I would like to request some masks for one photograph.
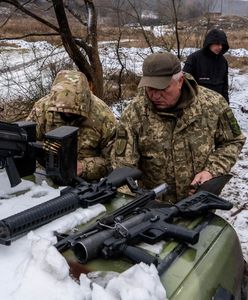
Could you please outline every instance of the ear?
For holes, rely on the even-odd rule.
[[[184,76],[181,76],[178,81],[180,89],[181,89],[182,86],[184,81]]]

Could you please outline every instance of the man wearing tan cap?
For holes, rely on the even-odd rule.
[[[217,93],[204,87],[199,86],[191,75],[182,72],[180,62],[176,56],[170,53],[156,53],[148,56],[143,62],[143,76],[140,81],[138,95],[128,106],[123,113],[118,126],[116,140],[113,152],[113,163],[115,167],[126,166],[132,166],[140,168],[145,173],[140,183],[144,188],[152,188],[164,182],[168,183],[171,187],[170,191],[163,200],[169,202],[176,202],[192,193],[189,186],[199,184],[216,176],[228,173],[236,161],[244,143],[245,139],[235,118],[232,111],[223,97]]]

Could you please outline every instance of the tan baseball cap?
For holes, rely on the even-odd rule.
[[[173,75],[181,71],[181,67],[180,60],[173,54],[169,52],[165,52],[163,53],[155,53],[150,55],[144,60],[143,65],[143,75],[139,83],[138,88],[145,87],[151,87],[157,89],[165,89],[169,84]]]

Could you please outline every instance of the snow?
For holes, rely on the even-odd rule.
[[[99,204],[90,208],[77,210],[35,230],[15,241],[9,247],[0,245],[0,262],[1,268],[0,279],[1,299],[6,300],[57,300],[106,300],[118,299],[127,300],[140,299],[144,300],[149,299],[155,300],[166,299],[166,293],[160,281],[155,266],[148,266],[142,263],[134,266],[120,275],[112,274],[105,285],[81,274],[79,282],[74,281],[69,274],[69,266],[64,258],[53,245],[56,241],[52,231],[66,232],[79,224],[85,223],[106,210],[103,205]],[[248,195],[247,183],[248,179],[248,140],[241,153],[238,161],[232,170],[233,177],[223,190],[222,197],[234,203],[234,208],[230,211],[224,212],[220,211],[216,212],[227,219],[235,228],[240,239],[244,257],[248,261],[248,212],[247,208],[235,214],[238,208],[247,203]],[[0,172],[0,179],[0,219],[4,218],[58,196],[62,188],[56,189],[50,187],[45,180],[38,184],[25,180],[15,188],[11,188],[5,172]],[[47,53],[57,53],[48,59],[69,59],[61,49],[55,49],[47,43],[29,43],[18,41],[13,41],[13,45],[18,43],[18,47],[9,47],[7,54],[2,50],[0,61],[0,69],[4,69],[6,61],[11,68],[35,58],[30,50],[35,48],[36,56],[45,57]],[[247,136],[248,130],[247,113],[241,111],[241,107],[248,111],[248,74],[241,74],[238,69],[230,69],[231,95],[230,105],[239,121],[241,127]],[[127,68],[140,75],[143,58],[150,53],[149,49],[121,48],[121,57]],[[99,49],[105,72],[118,67],[118,62],[114,53],[115,49],[113,44],[104,45]],[[11,87],[12,93],[6,91],[6,74],[0,73],[0,81],[1,97],[5,99],[18,94],[18,86],[14,81]],[[21,79],[22,85],[27,84],[22,68],[20,68],[13,73],[17,78]],[[230,55],[239,56],[247,55],[247,49],[230,49]],[[37,65],[28,65],[25,73],[34,74],[37,70]],[[188,55],[193,49],[184,49],[184,55]],[[44,65],[44,61],[40,60],[39,65]],[[161,47],[154,50],[160,51]]]
[[[46,42],[40,42],[30,43],[19,40],[9,40],[10,46],[4,48],[0,53],[0,82],[1,98],[6,100],[11,99],[15,99],[22,94],[26,96],[28,91],[32,91],[41,85],[47,87],[50,76],[51,70],[49,70],[52,64],[69,63],[70,60],[66,52],[60,48],[55,47]],[[119,56],[126,69],[138,75],[142,75],[142,64],[145,57],[152,52],[149,48],[120,47],[119,52]],[[103,65],[104,73],[115,73],[120,67],[120,65],[116,55],[116,42],[112,41],[100,43],[99,53]],[[248,56],[248,50],[244,49],[230,49],[228,54],[238,57],[241,56]],[[181,55],[186,56],[195,51],[197,48],[184,48]],[[165,51],[165,49],[158,47],[153,47],[153,52]]]
[[[247,232],[248,224],[248,138],[243,148],[238,161],[232,170],[233,177],[223,190],[221,196],[234,204],[234,208],[230,211],[224,212],[218,212],[218,214],[226,218],[235,228],[239,236],[245,260],[248,261],[248,230]],[[248,74],[239,74],[239,70],[232,70],[231,75],[233,77],[231,97],[230,105],[244,133],[248,137],[248,112],[242,112],[241,107],[248,109],[248,88],[247,86]],[[247,204],[246,208],[236,215],[232,216],[232,214],[236,212],[238,208],[246,204]]]

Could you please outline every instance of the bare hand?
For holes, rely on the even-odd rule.
[[[77,161],[77,176],[80,176],[82,174],[83,170],[83,166],[81,162],[79,161]]]
[[[207,181],[213,178],[212,174],[210,172],[206,171],[201,171],[203,172],[198,173],[194,178],[190,185],[190,189],[189,194],[190,195],[194,194],[199,186],[206,181]]]

